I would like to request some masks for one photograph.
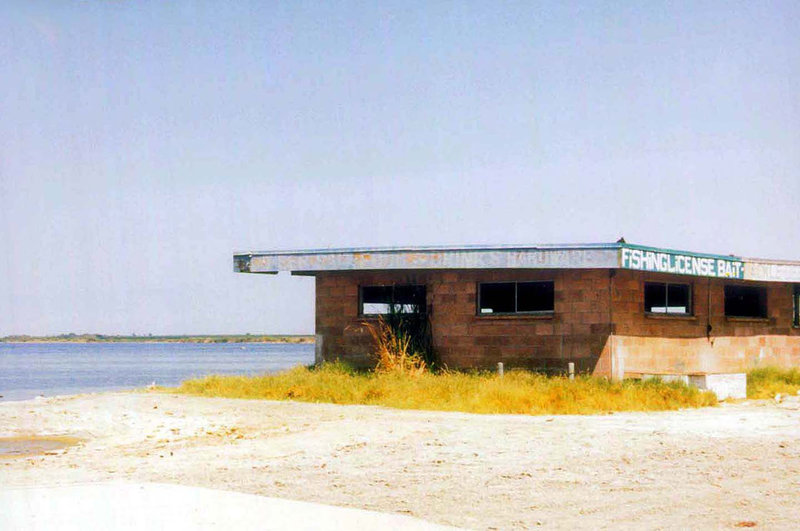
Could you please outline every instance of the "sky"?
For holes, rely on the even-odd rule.
[[[87,332],[114,334],[314,333],[314,281],[306,277],[233,274],[233,251],[397,245],[567,243],[626,241],[692,251],[800,260],[800,2],[268,2],[54,1],[4,1],[0,7],[0,335]]]

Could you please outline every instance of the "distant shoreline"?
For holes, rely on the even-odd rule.
[[[92,334],[68,334],[56,336],[37,336],[15,335],[0,338],[0,343],[199,343],[203,344],[222,343],[269,343],[292,344],[314,344],[314,336],[308,335],[255,335],[251,334],[239,335],[196,335],[174,336],[123,336]]]

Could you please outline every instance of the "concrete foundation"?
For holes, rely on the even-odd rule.
[[[702,390],[708,390],[714,392],[719,400],[732,399],[742,399],[746,398],[746,390],[747,386],[746,377],[746,373],[728,373],[724,374],[642,374],[641,379],[647,379],[658,378],[666,382],[670,382],[679,381],[696,387]]]
[[[746,373],[729,373],[727,374],[716,374],[690,375],[690,384],[695,386],[701,389],[713,391],[717,396],[719,400],[724,400],[729,398],[736,399],[746,399],[747,385]]]

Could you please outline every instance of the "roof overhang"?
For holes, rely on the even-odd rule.
[[[457,269],[626,269],[705,277],[781,282],[800,282],[800,262],[742,258],[732,255],[716,255],[655,248],[625,243],[551,245],[366,248],[244,252],[234,254],[234,272],[274,274],[280,271],[288,271],[296,275],[312,275],[327,271],[347,271]]]

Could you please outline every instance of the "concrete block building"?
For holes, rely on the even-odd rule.
[[[233,270],[243,273],[275,273],[282,271],[316,278],[317,361],[342,359],[357,365],[370,365],[371,342],[360,323],[394,309],[425,312],[431,325],[433,346],[441,362],[451,368],[491,368],[501,361],[507,366],[561,371],[572,361],[579,371],[618,378],[651,374],[687,375],[741,372],[756,366],[800,367],[800,262],[753,259],[652,248],[624,243],[609,244],[348,249],[235,253]]]

